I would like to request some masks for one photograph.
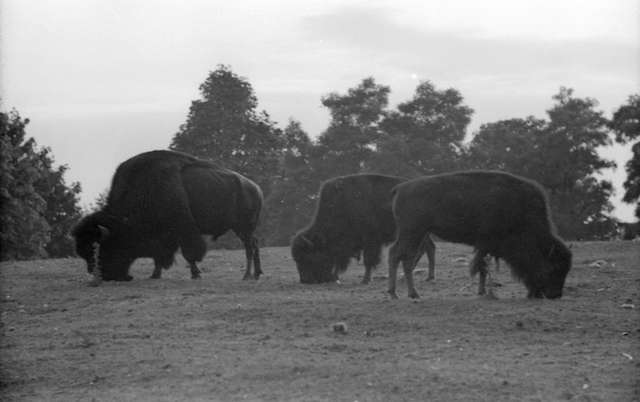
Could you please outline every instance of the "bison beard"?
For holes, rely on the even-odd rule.
[[[262,193],[257,185],[241,175],[181,153],[168,151],[153,151],[138,155],[122,163],[114,175],[105,208],[83,218],[73,231],[77,254],[87,261],[87,270],[95,276],[94,285],[103,280],[130,281],[129,269],[134,260],[141,257],[154,258],[155,268],[151,278],[160,278],[163,270],[173,265],[175,252],[180,248],[189,265],[192,278],[198,278],[201,274],[196,264],[206,254],[206,245],[201,235],[211,235],[214,239],[232,229],[245,245],[247,264],[244,278],[257,278],[262,274],[257,240],[254,235],[262,205]]]
[[[541,187],[534,182],[507,173],[486,171],[471,171],[418,178],[394,187],[393,211],[398,231],[397,237],[389,252],[389,294],[396,299],[396,277],[398,264],[402,262],[410,298],[420,297],[414,286],[412,274],[421,239],[428,232],[450,242],[462,243],[474,246],[476,251],[471,267],[471,272],[479,272],[482,286],[486,273],[485,257],[490,254],[507,262],[515,276],[523,282],[528,291],[528,298],[561,298],[565,280],[571,266],[571,252],[556,235],[550,219],[546,197]]]
[[[391,189],[406,179],[374,174],[360,174],[330,179],[322,184],[319,199],[314,218],[311,224],[293,237],[291,245],[291,252],[300,277],[300,282],[310,284],[338,281],[340,274],[346,270],[352,257],[358,258],[362,252],[365,272],[362,283],[370,282],[372,271],[380,261],[381,249],[383,245],[391,243],[395,238],[395,225],[391,209]],[[433,279],[435,246],[429,236],[425,236],[417,258],[425,251],[429,259],[429,279]]]

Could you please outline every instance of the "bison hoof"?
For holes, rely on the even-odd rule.
[[[535,291],[531,291],[527,294],[527,298],[532,299],[541,299],[543,298],[543,294],[541,291],[537,290]]]
[[[424,280],[427,281],[433,281],[435,279],[434,276],[429,276]]]
[[[253,275],[249,273],[245,273],[244,277],[243,275],[243,280],[258,280],[260,276],[260,273],[254,273]]]
[[[420,297],[418,293],[416,292],[410,292],[408,295],[409,298],[414,299],[419,299]]]
[[[133,280],[133,276],[126,274],[128,275],[113,277],[111,276],[103,277],[102,280],[107,281],[126,282],[131,281]]]
[[[201,279],[201,275],[198,273],[192,273],[191,278],[192,279],[194,280]]]
[[[390,291],[388,292],[391,299],[398,299],[398,296],[396,292],[394,291]]]
[[[160,279],[161,277],[161,275],[157,274],[152,274],[150,277],[150,279]]]

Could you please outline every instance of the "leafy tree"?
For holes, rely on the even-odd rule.
[[[364,79],[357,87],[349,89],[344,96],[334,92],[322,98],[322,104],[329,109],[331,116],[331,121],[327,130],[320,135],[317,148],[314,152],[314,160],[320,176],[324,179],[340,175],[357,173],[366,169],[368,163],[375,150],[375,145],[380,135],[379,124],[384,116],[388,101],[389,87],[376,84],[374,79],[370,77]]]
[[[475,169],[491,169],[512,172],[528,177],[535,177],[541,166],[546,163],[540,147],[541,138],[547,125],[547,121],[530,116],[525,119],[517,118],[490,123],[482,125],[471,142],[465,157],[464,167]]]
[[[619,107],[614,113],[610,126],[614,131],[616,135],[616,140],[621,143],[626,143],[640,139],[640,95],[636,94],[629,97],[627,103]],[[636,203],[635,216],[640,219],[640,141],[636,141],[632,146],[632,158],[627,162],[625,166],[627,174],[627,178],[623,185],[625,189],[623,200],[628,203]]]
[[[415,166],[410,163],[411,145],[404,139],[400,136],[390,136],[383,132],[383,136],[377,145],[375,154],[372,155],[369,165],[369,170],[373,172],[390,175],[409,178],[419,176],[420,172]]]
[[[95,212],[105,207],[107,201],[110,188],[106,188],[106,189],[99,193],[94,202],[90,207],[91,212]]]
[[[546,169],[541,172],[543,176],[542,181],[549,190],[552,199],[555,203],[555,214],[559,223],[559,230],[567,236],[577,238],[600,238],[610,236],[615,230],[615,222],[609,215],[613,208],[609,200],[613,192],[613,186],[609,181],[596,179],[594,175],[605,169],[615,167],[615,162],[601,158],[597,151],[598,147],[611,145],[606,118],[602,111],[596,110],[598,103],[594,98],[574,98],[572,89],[562,87],[554,97],[556,104],[547,112],[550,120],[546,131],[544,148],[551,163],[545,164]],[[562,222],[571,222],[582,230],[572,229]]]
[[[25,127],[29,123],[29,119],[22,119],[15,110],[8,113],[0,112],[0,176],[0,203],[2,210],[0,214],[0,243],[2,247],[0,256],[2,260],[13,259],[25,259],[46,256],[45,246],[50,240],[50,227],[45,218],[45,212],[47,207],[46,200],[36,191],[36,183],[43,177],[38,165],[38,156],[33,138],[26,139]]]
[[[533,179],[543,185],[549,193],[554,220],[561,234],[570,238],[596,238],[609,236],[614,230],[614,223],[608,214],[613,209],[609,201],[613,188],[609,181],[597,179],[594,175],[602,170],[616,165],[611,161],[602,159],[596,151],[598,147],[611,144],[603,112],[595,110],[597,102],[590,98],[574,98],[572,89],[562,88],[553,98],[557,103],[548,111],[549,121],[532,118],[506,120],[483,125],[470,143],[465,159],[465,164],[473,168],[495,169],[507,171]]]
[[[236,171],[256,181],[262,188],[264,192],[268,193],[271,177],[277,170],[282,148],[281,132],[270,119],[267,112],[257,112],[257,99],[249,82],[231,71],[229,67],[221,65],[214,71],[210,72],[206,80],[200,86],[201,99],[192,101],[187,120],[173,137],[170,148],[216,162],[222,166]]]
[[[266,201],[266,208],[267,218],[262,230],[265,234],[266,244],[277,246],[287,245],[290,239],[298,230],[306,225],[312,218],[318,189],[320,182],[312,165],[311,161],[312,151],[314,147],[308,135],[302,128],[298,121],[290,120],[284,131],[285,148],[281,164],[281,170],[272,187],[273,189]]]
[[[64,179],[64,175],[68,168],[65,164],[54,169],[54,161],[50,148],[37,149],[35,139],[26,137],[25,127],[29,123],[29,119],[22,119],[16,111],[8,113],[0,113],[0,161],[1,165],[0,202],[2,206],[1,219],[0,241],[2,245],[2,259],[22,259],[46,257],[66,257],[74,254],[74,243],[70,235],[71,228],[80,216],[80,209],[78,205],[78,196],[81,190],[80,186],[77,182],[67,186]]]
[[[617,142],[624,143],[640,138],[640,94],[635,94],[628,97],[627,103],[619,107],[614,113],[610,126],[615,132]]]
[[[470,122],[473,110],[464,104],[462,95],[456,89],[437,90],[431,82],[425,81],[418,86],[412,99],[399,105],[398,110],[388,113],[380,125],[384,133],[378,145],[380,152],[376,162],[376,170],[387,171],[395,165],[394,173],[413,175],[418,174],[432,174],[453,170],[459,167],[459,159],[467,127]]]
[[[51,228],[50,239],[45,248],[49,257],[68,257],[75,254],[75,243],[71,235],[72,228],[80,218],[81,212],[79,205],[79,195],[82,187],[76,181],[68,187],[63,176],[69,167],[64,165],[54,168],[54,161],[49,148],[43,148],[37,154],[41,177],[35,184],[36,191],[44,198],[46,205],[44,216]]]

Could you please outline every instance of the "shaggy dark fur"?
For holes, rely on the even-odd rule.
[[[301,283],[319,283],[337,281],[340,274],[346,270],[352,257],[358,257],[362,251],[365,268],[363,283],[368,283],[371,278],[371,272],[380,261],[381,247],[395,240],[395,226],[391,209],[391,189],[406,179],[395,177],[371,174],[360,174],[330,179],[322,184],[315,216],[311,224],[293,237],[291,245],[291,253],[296,263]],[[417,260],[425,249],[429,259],[429,279],[433,278],[435,246],[428,235],[423,237]]]
[[[420,243],[427,232],[447,241],[472,245],[477,250],[470,270],[486,275],[486,263],[484,257],[488,254],[504,260],[511,267],[512,273],[525,284],[530,298],[561,298],[566,276],[571,266],[571,252],[556,235],[550,219],[547,201],[543,189],[535,182],[506,173],[489,171],[469,171],[418,178],[401,184],[394,188],[393,211],[398,229],[398,236],[389,253],[389,293],[396,298],[396,276],[398,264],[402,261],[410,298],[419,297],[414,287],[412,275]]]
[[[255,183],[235,172],[224,169],[182,153],[161,150],[140,154],[122,163],[116,170],[106,204],[103,209],[83,218],[73,232],[76,242],[76,253],[87,261],[88,272],[96,274],[96,279],[124,281],[133,279],[128,272],[132,262],[138,257],[150,257],[154,259],[155,267],[152,278],[160,278],[162,269],[168,269],[172,264],[178,247],[189,264],[193,278],[199,277],[200,272],[195,262],[201,261],[206,251],[206,245],[201,235],[211,235],[214,240],[229,230],[233,230],[245,246],[247,263],[245,279],[250,278],[252,262],[254,266],[253,278],[257,279],[262,272],[260,262],[258,243],[254,235],[263,201],[261,190]]]

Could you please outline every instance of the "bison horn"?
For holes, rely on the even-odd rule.
[[[110,233],[108,229],[105,226],[101,225],[97,225],[100,233],[99,241],[102,241],[108,237]]]
[[[313,247],[314,245],[312,241],[305,236],[303,234],[300,238],[302,241],[306,243],[309,247]]]

